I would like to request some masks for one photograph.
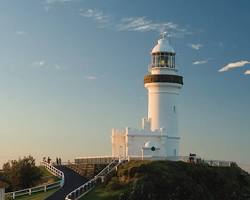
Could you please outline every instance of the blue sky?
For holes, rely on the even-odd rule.
[[[141,0],[129,0],[125,1],[113,0],[2,0],[0,4],[0,91],[1,95],[0,102],[0,162],[30,154],[40,160],[43,156],[62,157],[64,161],[78,156],[99,155],[111,155],[110,133],[113,127],[122,128],[127,126],[139,127],[141,118],[147,115],[147,93],[143,85],[143,77],[147,72],[147,68],[150,62],[150,51],[155,44],[161,31],[166,30],[171,34],[171,42],[177,52],[176,61],[181,73],[184,77],[184,85],[180,97],[179,124],[182,137],[181,146],[182,155],[193,151],[206,158],[243,161],[250,162],[249,150],[250,130],[250,55],[250,20],[250,2],[246,0],[233,1],[223,0],[218,1],[178,0],[174,1],[162,0],[151,1]]]

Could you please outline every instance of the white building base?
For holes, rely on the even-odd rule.
[[[174,157],[179,156],[179,143],[180,137],[169,137],[164,129],[158,130],[153,131],[145,129],[138,130],[127,128],[123,130],[112,129],[112,157],[122,157],[131,160],[139,159],[140,160],[164,160],[168,157]]]

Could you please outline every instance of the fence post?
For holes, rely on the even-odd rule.
[[[47,190],[47,186],[45,184],[44,188],[44,192],[48,191]]]
[[[13,192],[13,199],[15,199],[15,192]]]
[[[1,186],[0,191],[0,200],[4,200],[5,198],[5,188],[4,187],[2,188]]]
[[[29,191],[29,195],[33,194],[32,193],[30,188]]]
[[[60,187],[63,187],[64,183],[64,179],[63,178],[60,182]]]

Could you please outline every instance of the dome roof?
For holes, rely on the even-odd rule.
[[[152,148],[153,147],[157,148],[157,144],[153,143],[155,142],[149,141],[145,143],[144,146],[146,148]]]
[[[172,46],[171,46],[167,37],[163,36],[160,40],[159,38],[157,45],[156,44],[154,48],[153,48],[151,53],[165,52],[174,53],[175,53],[175,51]]]

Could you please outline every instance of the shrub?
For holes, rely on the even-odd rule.
[[[40,168],[35,166],[35,160],[32,156],[28,156],[18,160],[13,160],[8,162],[3,165],[3,169],[4,173],[3,174],[5,178],[10,185],[10,187],[6,190],[17,190],[31,187],[38,183],[41,179],[42,175],[42,172]]]

